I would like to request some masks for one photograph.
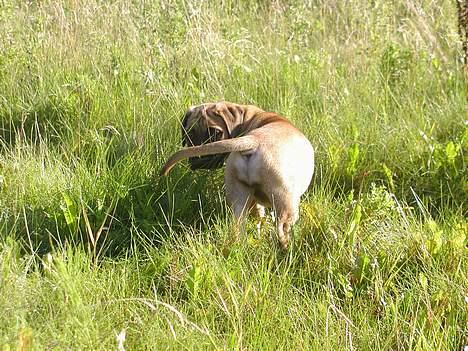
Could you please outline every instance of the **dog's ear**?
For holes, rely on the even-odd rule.
[[[209,105],[204,111],[204,115],[207,121],[207,125],[208,129],[212,129],[217,130],[220,135],[217,140],[227,139],[232,137],[232,132],[236,126],[243,122],[243,111],[241,106],[235,104],[223,102],[213,104]]]
[[[217,103],[209,103],[191,107],[185,114],[181,124],[182,134],[182,142],[183,146],[193,146],[221,140],[231,138],[233,130],[237,124],[242,123],[243,119],[243,111],[242,106],[230,103],[221,102]],[[189,161],[192,169],[212,169],[222,167],[224,160],[227,155],[214,155],[210,156],[189,158]]]

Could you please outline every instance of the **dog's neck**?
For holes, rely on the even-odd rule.
[[[245,114],[242,122],[236,125],[235,126],[231,133],[231,138],[238,137],[244,135],[253,130],[275,122],[285,122],[290,123],[287,119],[277,114],[277,113],[261,111],[249,116],[248,114]]]

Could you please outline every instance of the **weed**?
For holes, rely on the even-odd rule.
[[[10,0],[0,2],[0,347],[4,349],[196,349],[401,350],[461,350],[464,345],[467,282],[466,163],[467,138],[466,107],[466,80],[457,62],[457,30],[454,1],[348,1],[165,1],[151,2],[55,1],[25,2]],[[224,199],[222,172],[191,172],[182,162],[168,178],[158,178],[158,169],[172,152],[180,147],[180,118],[190,105],[223,99],[256,105],[285,115],[306,134],[316,149],[316,173],[312,185],[301,201],[301,216],[295,228],[291,248],[286,254],[277,251],[273,218],[263,220],[259,233],[254,219],[246,224],[247,232],[234,241],[232,217]]]

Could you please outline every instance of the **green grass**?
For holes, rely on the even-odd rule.
[[[0,5],[0,350],[89,349],[150,349],[459,350],[467,343],[467,188],[466,153],[468,140],[466,82],[461,64],[455,1],[347,1],[242,1],[206,2],[51,1],[29,2],[6,0]],[[185,109],[192,104],[223,99],[240,103],[251,103],[286,115],[309,137],[317,152],[315,180],[301,202],[301,214],[289,252],[279,251],[270,217],[258,237],[253,220],[240,241],[231,245],[232,220],[224,199],[222,171],[193,173],[182,163],[166,178],[158,178],[158,170],[169,155],[181,147],[179,122]]]

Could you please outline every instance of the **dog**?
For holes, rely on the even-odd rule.
[[[226,198],[239,225],[243,226],[246,216],[253,210],[264,211],[264,206],[272,208],[276,215],[276,224],[278,239],[282,248],[286,250],[289,244],[291,227],[298,220],[300,198],[310,185],[314,170],[314,149],[308,139],[284,117],[274,112],[267,112],[253,105],[241,105],[228,102],[207,103],[191,107],[185,114],[182,124],[183,148],[172,155],[162,168],[160,175],[167,175],[175,164],[184,159],[189,159],[191,169],[214,169],[222,167],[225,162],[225,186]]]

